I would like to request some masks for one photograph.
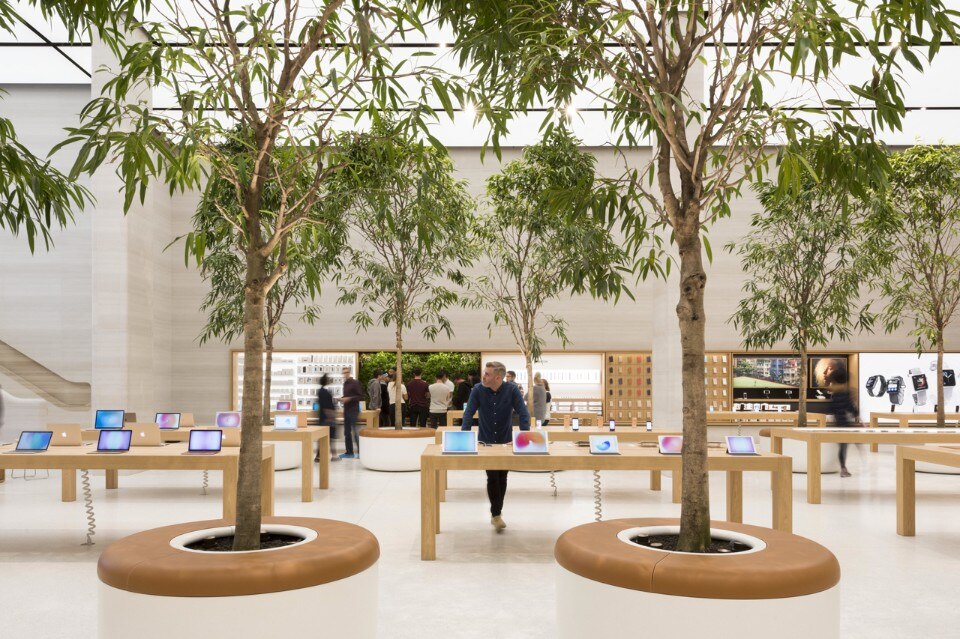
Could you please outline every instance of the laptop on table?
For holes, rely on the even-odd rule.
[[[223,447],[239,447],[241,443],[241,432],[239,428],[226,428],[222,429],[217,429],[221,435]]]
[[[298,416],[295,414],[288,414],[284,415],[275,415],[273,424],[274,430],[282,431],[285,430],[297,430],[298,420]]]
[[[5,454],[32,454],[45,452],[49,446],[53,435],[53,431],[23,431],[20,435],[16,448],[10,451],[5,451]]]
[[[124,424],[124,420],[125,410],[96,410],[94,429],[121,429]]]
[[[163,430],[174,430],[179,429],[181,420],[181,413],[156,413],[155,418],[155,423]]]
[[[219,428],[239,428],[241,424],[241,413],[237,411],[226,411],[222,412],[216,412],[215,426]]]
[[[478,437],[476,431],[471,430],[469,431],[442,431],[442,441],[441,446],[442,454],[478,454]]]
[[[159,424],[131,424],[130,428],[133,432],[131,445],[135,446],[163,446]]]
[[[549,454],[548,445],[548,436],[547,432],[540,430],[532,430],[528,431],[515,431],[513,434],[513,454],[537,454],[544,455]]]
[[[121,430],[110,429],[101,431],[98,440],[97,449],[88,454],[115,454],[126,453],[130,449],[133,431],[125,429]]]
[[[188,450],[181,454],[204,455],[213,455],[218,453],[222,450],[223,436],[223,432],[219,429],[195,429],[190,431]]]
[[[78,424],[49,424],[48,429],[53,433],[53,437],[51,441],[51,446],[79,446],[83,444],[82,437],[82,427]]]

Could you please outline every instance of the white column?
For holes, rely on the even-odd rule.
[[[170,255],[161,253],[171,238],[165,195],[157,197],[150,188],[142,205],[138,199],[124,216],[122,182],[115,172],[115,166],[107,163],[92,177],[91,188],[97,202],[91,212],[92,220],[92,409],[123,409],[137,413],[138,421],[152,421],[154,411],[175,410],[170,405],[170,350],[171,334]],[[92,47],[92,97],[99,96],[117,61],[109,48],[95,40]],[[150,104],[151,94],[148,86],[129,99]],[[147,34],[140,31],[130,36],[144,40]]]

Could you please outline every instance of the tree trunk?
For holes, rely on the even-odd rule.
[[[937,358],[936,381],[937,397],[939,398],[937,406],[937,426],[941,428],[945,426],[945,412],[946,412],[943,381],[943,366],[944,346],[943,329],[939,328],[937,335]]]
[[[528,409],[530,416],[530,426],[535,426],[534,399],[533,364],[532,356],[529,352],[525,352],[525,358],[528,381],[528,392],[527,397]]]
[[[272,329],[268,329],[265,339],[265,347],[266,359],[264,371],[263,410],[264,417],[268,419],[271,411],[271,400],[272,370],[273,348],[273,341],[274,335]]]
[[[265,298],[264,283],[266,279],[265,260],[254,247],[247,251],[247,266],[244,307],[244,380],[242,398],[241,441],[237,490],[237,517],[233,551],[259,550],[261,518],[261,477],[263,412],[264,346],[263,321]],[[231,490],[226,485],[223,490]]]
[[[396,369],[395,388],[395,392],[396,404],[394,416],[395,422],[395,429],[400,430],[403,428],[403,402],[402,391],[403,387],[402,350],[402,333],[398,327],[396,334],[396,360],[395,365]]]
[[[677,306],[682,352],[683,424],[682,469],[682,486],[680,532],[677,551],[704,552],[709,546],[710,536],[709,487],[707,461],[706,396],[704,369],[705,331],[704,292],[706,277],[702,262],[699,217],[699,211],[687,210],[682,212],[685,221],[674,230],[680,257],[680,300]]]
[[[804,342],[799,350],[800,362],[800,373],[798,413],[797,427],[807,427],[807,407],[806,384],[808,369],[807,347]]]

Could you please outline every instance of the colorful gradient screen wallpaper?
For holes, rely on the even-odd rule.
[[[591,435],[589,438],[590,448],[590,452],[596,454],[619,454],[618,440],[615,436]]]
[[[291,410],[292,406],[292,401],[278,401],[276,405],[276,411],[287,411]]]
[[[216,415],[216,421],[215,425],[219,428],[235,428],[240,426],[240,412],[218,412]]]
[[[277,430],[297,430],[297,415],[274,415],[274,428]]]
[[[749,455],[756,454],[756,449],[755,442],[752,436],[727,436],[727,446],[729,454],[747,454]]]
[[[42,450],[46,450],[50,443],[53,433],[52,431],[23,431],[20,435],[17,445],[16,450],[27,451]]]
[[[99,435],[97,451],[122,451],[129,450],[131,441],[132,434],[132,430],[115,430],[102,432]]]
[[[543,454],[548,452],[548,441],[546,432],[540,431],[519,431],[514,433],[513,440],[513,447],[514,453],[521,454]]]
[[[214,452],[221,450],[222,440],[223,434],[218,430],[199,430],[195,429],[190,431],[189,448],[190,451]]]
[[[682,450],[683,436],[659,436],[659,449],[661,454],[680,454]]]
[[[118,429],[122,428],[124,421],[124,410],[97,410],[95,420],[95,429]]]
[[[477,433],[474,431],[443,431],[442,449],[444,453],[472,453],[477,452]]]
[[[161,429],[174,430],[179,428],[180,418],[180,413],[157,413],[155,417],[155,423],[157,423]]]

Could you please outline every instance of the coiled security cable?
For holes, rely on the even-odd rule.
[[[93,540],[96,527],[92,496],[88,470],[84,469],[81,472],[81,482],[84,499],[84,508],[86,513],[87,525],[86,541],[82,545],[87,546],[91,546],[95,544]]]
[[[202,494],[207,496],[207,489],[209,482],[208,470],[203,470],[202,489]]]
[[[556,497],[558,496],[558,489],[555,478],[555,472],[551,470],[550,473],[550,483],[553,490],[553,496]]]
[[[601,479],[599,470],[593,470],[594,480],[594,485],[595,521],[600,522],[602,519],[602,508],[601,485]]]

